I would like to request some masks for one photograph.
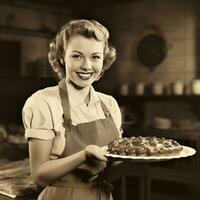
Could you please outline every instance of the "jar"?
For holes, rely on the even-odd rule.
[[[173,85],[173,93],[176,95],[182,95],[184,92],[184,82],[180,80],[179,81],[175,81]]]
[[[142,82],[140,82],[136,84],[135,87],[135,94],[138,95],[144,95],[145,91],[145,84]]]
[[[200,95],[200,79],[195,79],[197,80],[193,80],[192,85],[192,93],[196,95]]]
[[[129,93],[129,85],[127,83],[123,83],[125,84],[120,85],[119,90],[119,94],[123,96],[127,96]]]
[[[162,83],[163,82],[157,81],[153,83],[152,88],[152,93],[155,95],[162,95],[163,93],[163,87]]]

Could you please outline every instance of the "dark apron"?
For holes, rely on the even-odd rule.
[[[63,114],[64,121],[63,125],[65,128],[65,137],[66,141],[65,148],[61,156],[62,157],[69,156],[82,150],[88,145],[93,144],[102,147],[107,145],[116,138],[118,138],[119,134],[116,126],[108,110],[101,100],[101,106],[106,118],[97,120],[90,122],[78,124],[77,126],[72,125],[71,120],[70,110],[70,106],[66,84],[65,80],[59,81],[59,88],[62,106],[64,115]],[[53,200],[57,199],[62,200],[112,200],[111,192],[108,196],[102,189],[99,193],[99,188],[94,186],[99,185],[95,183],[99,179],[92,181],[84,181],[77,169],[71,173],[65,176],[50,186],[46,187],[39,196],[37,200]]]

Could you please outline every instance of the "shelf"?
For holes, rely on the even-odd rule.
[[[147,101],[151,100],[155,101],[156,100],[160,101],[177,100],[190,100],[199,99],[200,101],[200,95],[145,95],[141,96],[137,95],[133,95],[123,96],[115,95],[115,97],[119,100],[138,100]]]
[[[160,199],[165,200],[170,200],[168,199],[173,200],[195,200],[195,198],[190,196],[191,197],[186,197],[174,195],[170,194],[172,195],[168,194],[163,194],[155,193],[157,194],[152,194],[151,197],[152,200],[162,200]]]
[[[22,35],[33,36],[38,37],[51,38],[53,37],[55,33],[53,32],[51,32],[47,30],[28,29],[24,28],[16,27],[6,26],[0,25],[0,32],[4,33],[15,34]]]
[[[143,134],[148,133],[148,135],[156,136],[154,135],[161,136],[166,135],[170,137],[177,137],[181,138],[180,137],[184,139],[185,138],[200,138],[200,128],[195,128],[191,129],[187,128],[189,129],[179,128],[174,128],[176,127],[167,129],[156,128],[152,126],[145,126],[147,127],[143,127],[143,132],[145,133]]]

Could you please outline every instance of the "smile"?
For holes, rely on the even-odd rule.
[[[92,72],[88,73],[77,72],[77,74],[79,77],[80,78],[84,80],[87,80],[91,78],[89,77],[91,77],[93,73]]]

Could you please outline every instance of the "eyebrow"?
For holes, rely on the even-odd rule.
[[[73,52],[78,53],[80,54],[84,54],[83,53],[76,50],[71,51]]]
[[[82,56],[83,54],[83,53],[79,51],[75,50],[72,51],[72,52],[81,54]],[[92,53],[93,55],[96,54],[102,54],[102,52],[96,52]]]

